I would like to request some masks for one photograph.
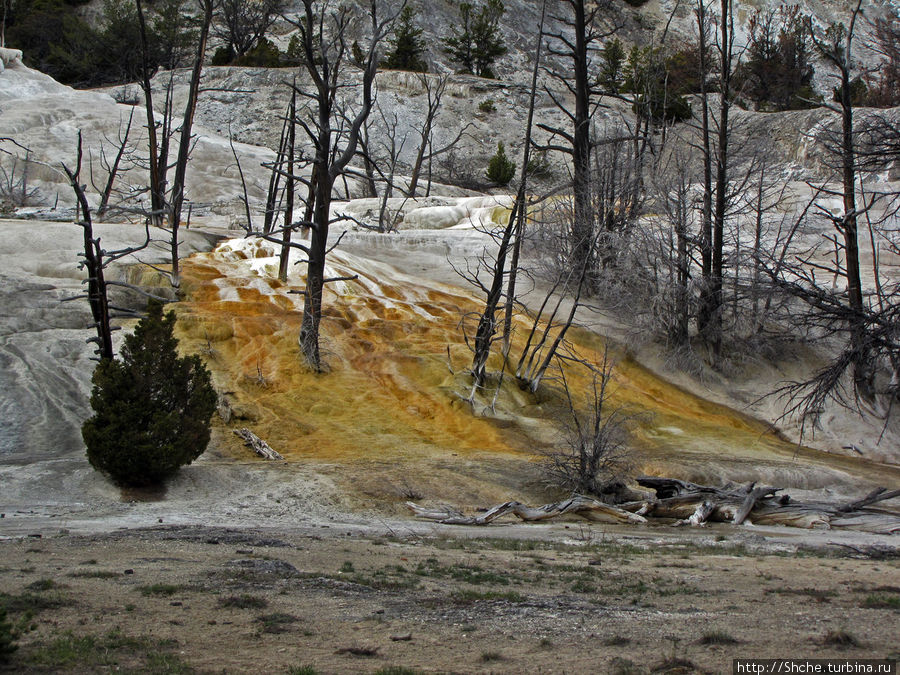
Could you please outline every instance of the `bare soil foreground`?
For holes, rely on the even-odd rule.
[[[825,533],[814,547],[810,538],[765,537],[755,531],[713,527],[703,532],[654,527],[639,532],[570,522],[547,526],[474,529],[436,526],[427,533],[385,530],[383,535],[345,532],[337,525],[299,533],[170,526],[82,536],[45,534],[0,541],[0,602],[6,605],[20,647],[1,672],[43,672],[470,673],[568,673],[731,672],[733,658],[897,658],[900,642],[900,569],[895,545],[833,544],[836,533]]]

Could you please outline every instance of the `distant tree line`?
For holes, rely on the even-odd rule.
[[[87,0],[11,0],[6,17],[5,38],[7,43],[23,51],[26,64],[48,74],[61,82],[84,87],[138,80],[142,72],[142,56],[140,32],[136,6],[132,0],[106,0],[95,26],[87,21],[78,10]],[[197,38],[197,29],[184,0],[156,0],[148,26],[149,62],[152,68],[175,68],[186,64]]]

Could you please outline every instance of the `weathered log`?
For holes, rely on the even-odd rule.
[[[244,440],[246,446],[252,449],[258,455],[267,460],[277,460],[284,461],[284,457],[272,448],[263,440],[247,428],[242,428],[238,430],[233,430],[233,433],[240,437]]]
[[[690,517],[677,522],[676,526],[688,525],[694,527],[701,527],[705,526],[708,518],[712,515],[716,508],[714,503],[710,500],[705,500],[698,504],[694,512]]]
[[[733,521],[734,525],[739,525],[744,522],[759,500],[767,496],[773,496],[778,490],[772,487],[755,487],[751,484],[744,500],[735,515]]]
[[[861,499],[855,501],[840,507],[836,510],[842,513],[847,513],[859,510],[865,507],[878,502],[894,498],[900,496],[900,489],[889,491],[883,487],[877,488]]]
[[[720,489],[696,484],[689,482],[676,479],[648,476],[640,476],[635,480],[639,485],[655,490],[657,498],[662,499],[688,494],[705,493],[717,494],[718,495],[725,494]]]
[[[629,523],[633,524],[645,523],[646,519],[641,516],[619,508],[605,504],[593,499],[579,495],[563,501],[536,507],[532,507],[513,501],[500,504],[477,516],[465,516],[453,508],[431,509],[422,507],[412,502],[407,502],[408,507],[416,517],[434,520],[443,524],[485,526],[503,515],[512,514],[526,522],[537,522],[554,518],[564,515],[577,515],[586,519],[598,522]]]
[[[566,500],[538,507],[532,507],[513,501],[500,504],[479,515],[467,516],[454,508],[427,509],[410,502],[406,503],[416,516],[448,524],[485,525],[502,516],[511,514],[527,522],[541,521],[569,514],[596,521],[619,523],[646,523],[644,516],[676,520],[675,525],[701,526],[708,522],[746,523],[807,528],[849,528],[884,534],[900,534],[900,515],[884,510],[868,508],[871,504],[898,496],[899,491],[876,490],[861,499],[842,506],[821,502],[798,503],[786,495],[776,496],[781,489],[752,483],[741,486],[730,484],[721,488],[705,486],[675,479],[642,477],[637,480],[642,486],[654,489],[659,498],[610,506],[589,497],[578,495]]]

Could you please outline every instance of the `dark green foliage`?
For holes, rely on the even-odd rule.
[[[160,303],[152,301],[148,304],[148,316],[139,322],[133,334],[126,337],[120,360],[103,360],[94,372],[91,405],[95,414],[83,424],[82,431],[90,463],[120,484],[138,486],[159,483],[202,454],[210,439],[210,418],[216,406],[216,397],[208,371],[198,356],[178,357],[176,350],[177,342],[173,334],[175,315],[171,311],[164,317]]]
[[[759,10],[752,15],[749,24],[750,31],[746,57],[735,73],[735,85],[739,95],[751,101],[757,109],[774,110],[783,110],[813,107],[817,101],[812,86],[813,70],[807,17],[799,12],[799,7],[795,6],[783,6],[778,10]]]
[[[850,92],[851,104],[854,106],[863,106],[868,105],[871,97],[867,85],[861,77],[856,77],[850,81]],[[839,85],[833,88],[832,93],[832,97],[833,101],[840,103],[842,99],[843,87]]]
[[[490,159],[486,175],[491,182],[503,186],[507,185],[515,175],[516,164],[507,157],[503,143],[499,141],[497,151],[494,156]]]
[[[874,52],[882,56],[878,69],[868,75],[866,105],[876,107],[892,107],[900,105],[900,40],[900,15],[896,9],[887,9],[888,14],[874,20],[874,45],[870,48]]]
[[[193,48],[198,38],[198,32],[196,23],[184,10],[184,0],[157,0],[154,5],[155,15],[152,22],[152,37],[155,47],[155,58],[161,67],[171,69],[187,65],[192,56]]]
[[[234,60],[236,55],[233,50],[224,45],[217,48],[212,57],[210,63],[213,66],[226,66],[231,64]]]
[[[451,27],[451,36],[445,40],[445,50],[453,61],[460,64],[464,72],[487,78],[494,78],[492,67],[496,60],[507,53],[507,48],[499,27],[499,21],[505,10],[501,0],[487,0],[484,4],[477,7],[473,3],[465,2],[460,3],[461,28]]]
[[[222,0],[218,3],[212,30],[214,35],[221,41],[233,58],[244,56],[259,44],[284,7],[284,0]]]
[[[135,2],[123,0],[105,0],[101,22],[102,28],[97,36],[98,44],[94,51],[95,67],[105,80],[116,82],[140,80],[142,73],[142,54],[139,22]],[[151,61],[157,61],[151,54]]]
[[[26,65],[36,68],[65,83],[86,83],[92,79],[93,62],[95,58],[92,52],[93,46],[97,41],[96,33],[75,11],[73,6],[61,0],[14,0],[7,20],[6,35],[6,44],[23,50]]]
[[[659,48],[642,48],[634,47],[629,54],[622,90],[634,94],[633,110],[642,118],[651,120],[655,124],[676,123],[690,118],[691,113],[690,104],[684,96],[678,93],[670,83],[668,70],[669,60]]]
[[[625,79],[625,68],[626,56],[624,47],[618,37],[606,42],[600,52],[600,72],[598,78],[600,87],[606,92],[616,94],[620,92]]]
[[[230,65],[253,67],[266,67],[275,68],[290,65],[291,61],[287,55],[279,50],[272,42],[265,38],[261,38],[256,46],[243,55],[233,60]]]
[[[105,0],[96,29],[88,24],[76,10],[75,5],[84,3],[69,0],[13,0],[7,17],[6,44],[23,50],[26,64],[48,74],[63,83],[84,86],[93,86],[140,79],[142,60],[137,12],[134,0]],[[158,0],[148,12],[148,64],[151,68],[180,66],[196,37],[196,32],[182,11],[184,0]]]
[[[16,651],[17,647],[13,640],[12,629],[11,624],[7,620],[5,607],[0,604],[0,664],[8,661],[11,654]]]
[[[385,68],[418,72],[428,72],[428,67],[423,58],[425,47],[424,42],[421,37],[423,30],[415,25],[415,11],[411,5],[406,5],[401,13],[393,36],[389,41],[392,47],[382,64]]]

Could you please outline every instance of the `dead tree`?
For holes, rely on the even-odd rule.
[[[200,31],[190,78],[188,95],[184,114],[179,131],[180,136],[174,176],[169,199],[169,226],[171,230],[171,257],[173,285],[177,286],[179,277],[178,236],[185,196],[185,183],[187,166],[192,144],[192,126],[198,98],[204,58],[216,0],[197,0],[201,12]]]
[[[101,199],[97,211],[97,216],[102,220],[109,208],[109,204],[113,189],[120,170],[121,163],[126,152],[134,116],[134,107],[130,112],[127,124],[123,133],[120,128],[117,150],[112,162],[108,160],[102,147],[101,148],[100,163],[107,172],[107,179],[102,188],[94,184],[94,188],[100,193]],[[91,169],[91,176],[93,184],[93,174]]]
[[[856,355],[852,366],[854,385],[859,394],[866,398],[871,398],[873,374],[869,357],[865,349],[865,330],[862,319],[863,303],[858,236],[858,219],[855,133],[854,135],[852,85],[853,73],[852,46],[857,20],[860,14],[862,0],[858,0],[847,27],[842,24],[834,24],[822,35],[811,29],[813,43],[819,53],[836,71],[840,82],[835,96],[838,100],[841,123],[841,131],[838,151],[842,190],[840,194],[843,204],[842,213],[827,213],[841,239],[841,247],[844,260],[842,275],[846,283],[847,301],[849,311],[851,348]]]
[[[151,202],[149,218],[154,225],[162,227],[164,216],[170,232],[171,268],[170,275],[173,285],[177,286],[179,282],[178,232],[180,227],[185,195],[186,172],[192,146],[192,126],[200,90],[200,82],[213,13],[218,0],[196,0],[200,11],[199,32],[188,88],[188,95],[184,113],[178,132],[179,138],[177,155],[174,165],[174,176],[170,186],[167,180],[169,165],[169,143],[173,132],[172,93],[174,74],[170,74],[161,125],[157,125],[154,109],[149,56],[150,50],[146,25],[141,0],[136,0],[137,4],[142,54],[142,79],[141,84],[144,94],[147,119]]]
[[[566,15],[554,18],[567,29],[549,34],[548,53],[571,61],[571,68],[562,73],[551,73],[574,98],[574,110],[559,96],[547,90],[555,104],[571,122],[571,130],[541,124],[537,125],[551,135],[551,142],[543,149],[559,151],[571,157],[572,165],[572,213],[569,236],[569,263],[576,269],[584,268],[589,288],[594,289],[595,283],[593,276],[596,263],[596,232],[598,228],[593,210],[593,182],[591,162],[591,120],[602,92],[590,72],[591,56],[599,41],[611,35],[612,31],[600,32],[597,27],[598,16],[609,4],[602,2],[589,7],[585,0],[565,0],[559,4],[568,10]]]
[[[407,193],[409,197],[416,197],[422,171],[426,164],[429,168],[435,159],[453,150],[464,136],[472,123],[468,123],[458,130],[454,138],[439,148],[433,148],[434,130],[441,107],[444,94],[450,77],[446,75],[437,76],[420,73],[417,77],[425,90],[427,106],[425,116],[418,131],[419,141],[410,174],[410,178]],[[431,172],[430,167],[427,173],[427,192],[431,191]]]
[[[632,451],[629,444],[628,429],[633,417],[620,406],[614,406],[611,400],[613,364],[609,357],[608,350],[604,350],[603,359],[598,365],[586,364],[592,371],[592,381],[584,410],[572,397],[568,382],[562,377],[568,408],[568,419],[563,443],[543,453],[542,470],[544,481],[550,486],[571,492],[593,496],[607,502],[606,495],[613,491],[613,486],[623,480],[631,468]]]
[[[479,318],[474,338],[472,373],[473,385],[469,398],[470,402],[474,399],[476,391],[484,386],[486,378],[486,365],[496,333],[496,314],[503,296],[504,279],[506,275],[506,261],[514,235],[525,217],[528,174],[528,167],[532,142],[532,132],[537,86],[537,77],[541,59],[545,6],[543,2],[541,19],[535,48],[529,108],[523,147],[523,156],[517,194],[505,227],[499,238],[498,250],[492,266],[492,273],[489,287],[480,283],[476,273],[474,280],[486,294],[485,306]],[[514,285],[510,285],[508,292],[514,297],[515,289]]]
[[[116,313],[134,317],[135,312],[127,308],[111,305],[108,296],[108,287],[112,285],[127,287],[149,296],[146,292],[127,283],[106,281],[105,270],[111,263],[137,252],[147,247],[150,241],[149,223],[145,225],[145,241],[138,245],[108,252],[102,248],[100,238],[94,236],[91,211],[80,176],[83,156],[81,132],[79,130],[77,146],[76,162],[74,171],[63,163],[62,167],[74,192],[78,206],[79,219],[78,224],[83,228],[83,250],[81,254],[82,260],[78,267],[87,271],[87,290],[85,294],[64,299],[67,301],[86,298],[90,305],[94,328],[97,334],[87,341],[96,343],[97,348],[96,352],[100,360],[110,359],[114,358],[112,339],[112,332],[116,329],[110,324]]]
[[[332,221],[330,211],[334,183],[341,176],[356,153],[362,126],[372,110],[374,77],[377,69],[379,46],[390,32],[396,13],[380,20],[377,0],[370,0],[368,14],[370,32],[368,49],[364,53],[362,79],[359,84],[360,100],[354,115],[341,108],[337,99],[338,93],[346,89],[346,71],[349,67],[348,30],[352,20],[349,7],[341,7],[332,11],[328,1],[303,0],[301,18],[292,22],[298,30],[303,57],[303,67],[313,84],[310,92],[296,88],[297,94],[311,101],[313,120],[297,120],[316,150],[312,163],[312,180],[308,181],[311,193],[312,211],[308,220],[311,231],[307,255],[307,281],[304,297],[304,308],[299,343],[306,362],[315,372],[324,369],[319,347],[323,287],[330,279],[325,278],[325,262],[328,251],[328,233]]]
[[[161,226],[165,211],[165,173],[168,161],[168,141],[169,137],[166,121],[171,118],[168,114],[171,91],[171,78],[167,95],[161,141],[156,122],[151,81],[150,50],[146,22],[143,10],[142,0],[136,0],[141,43],[142,63],[142,74],[141,87],[144,94],[147,123],[149,161],[150,221],[155,226]]]
[[[711,348],[714,362],[718,362],[721,353],[723,332],[722,324],[724,301],[723,289],[725,222],[728,207],[729,175],[729,142],[730,134],[729,117],[731,102],[731,85],[734,63],[733,0],[721,0],[718,22],[718,40],[716,45],[719,59],[718,88],[718,115],[715,121],[716,141],[712,159],[715,166],[714,197],[711,214],[712,232],[710,247],[711,264],[709,277],[704,279],[701,301],[701,315],[703,322],[700,332],[705,343]]]
[[[288,111],[285,150],[286,168],[285,203],[282,239],[279,260],[279,279],[283,282],[287,282],[289,257],[291,248],[291,239],[294,226],[295,185],[296,181],[294,174],[295,163],[296,127],[296,91],[292,91],[291,100]]]

